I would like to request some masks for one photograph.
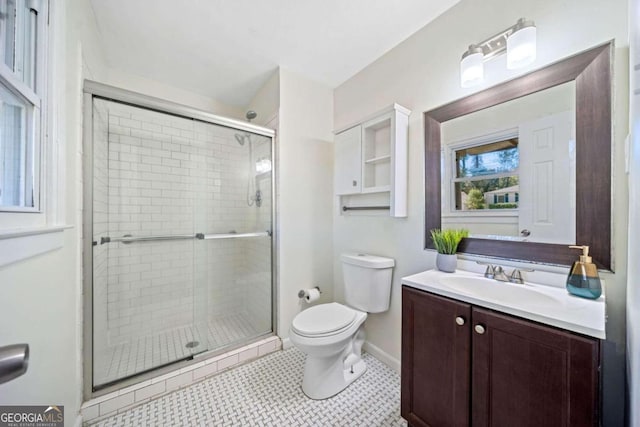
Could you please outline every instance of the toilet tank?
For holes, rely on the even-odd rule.
[[[343,276],[345,288],[345,301],[349,306],[370,313],[383,312],[389,310],[393,267],[395,263],[393,259],[367,254],[342,254],[341,258],[343,266]]]

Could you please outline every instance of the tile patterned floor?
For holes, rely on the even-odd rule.
[[[318,401],[311,400],[304,395],[300,386],[302,378],[304,355],[294,348],[273,354],[192,385],[92,425],[101,427],[122,426],[348,426],[406,426],[406,422],[400,417],[400,376],[382,363],[368,354],[363,355],[369,369],[365,374],[340,394],[329,399]]]
[[[241,313],[210,321],[207,328],[205,341],[203,331],[193,326],[188,326],[165,331],[159,334],[144,336],[130,342],[110,347],[100,354],[96,354],[96,362],[94,370],[94,384],[103,384],[179,360],[204,350],[218,348],[256,336],[265,331],[259,331],[252,327],[245,314]],[[186,344],[191,341],[199,341],[201,345],[193,349],[187,348]]]

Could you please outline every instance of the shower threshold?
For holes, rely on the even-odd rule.
[[[239,313],[228,316],[213,319],[208,322],[206,329],[192,325],[168,330],[162,332],[133,339],[128,342],[108,347],[97,354],[94,370],[94,391],[112,387],[117,384],[132,377],[172,365],[178,362],[193,359],[194,355],[204,352],[209,352],[224,348],[234,344],[239,344],[270,331],[259,330],[253,327],[246,314]]]

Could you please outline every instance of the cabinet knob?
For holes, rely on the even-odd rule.
[[[456,324],[461,326],[465,324],[465,319],[461,316],[457,316],[455,320]]]
[[[353,187],[357,186],[357,181],[355,180],[352,181],[352,186],[355,186]]]
[[[479,324],[477,324],[474,328],[476,332],[476,333],[480,334],[484,334],[485,332],[485,327],[483,325]]]

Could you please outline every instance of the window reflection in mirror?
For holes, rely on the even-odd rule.
[[[469,228],[472,237],[565,244],[575,244],[575,82],[570,82],[442,123],[442,228]]]
[[[456,172],[453,182],[455,190],[455,211],[490,209],[516,209],[519,197],[518,176],[519,157],[518,136],[489,143],[485,143],[464,148],[453,148]]]

